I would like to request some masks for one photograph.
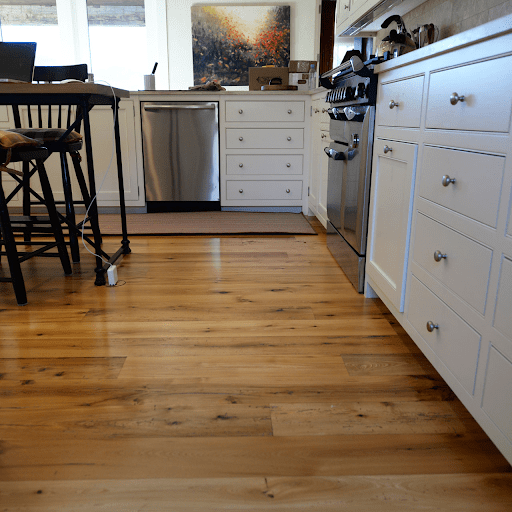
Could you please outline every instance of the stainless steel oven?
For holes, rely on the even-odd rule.
[[[330,136],[333,141],[324,151],[329,159],[328,170],[327,209],[328,222],[327,227],[327,245],[332,254],[358,292],[362,293],[364,288],[365,264],[373,145],[374,134],[377,75],[373,75],[373,65],[377,59],[364,63],[355,56],[351,60],[323,75],[321,81],[322,85],[330,89],[326,98],[330,105]]]

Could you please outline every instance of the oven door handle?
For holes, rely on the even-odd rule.
[[[325,147],[324,150],[328,157],[337,160],[342,160],[351,161],[355,156],[357,152],[353,147],[349,146],[348,150],[345,152],[340,152],[328,147]]]

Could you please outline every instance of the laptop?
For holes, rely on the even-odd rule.
[[[0,82],[32,82],[34,67],[36,48],[36,42],[0,42]]]

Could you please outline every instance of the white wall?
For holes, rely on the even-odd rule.
[[[191,14],[191,6],[196,5],[206,5],[210,4],[219,5],[235,4],[240,5],[290,5],[291,42],[291,60],[315,60],[318,49],[315,36],[315,30],[318,19],[318,0],[294,0],[273,2],[269,0],[204,0],[199,2],[194,0],[166,0],[167,6],[168,47],[169,57],[169,82],[171,90],[178,90],[187,89],[193,85],[192,37]]]

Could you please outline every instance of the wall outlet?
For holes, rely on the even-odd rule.
[[[109,286],[114,286],[116,285],[118,280],[117,271],[117,265],[113,265],[109,267],[107,271],[108,283]]]

